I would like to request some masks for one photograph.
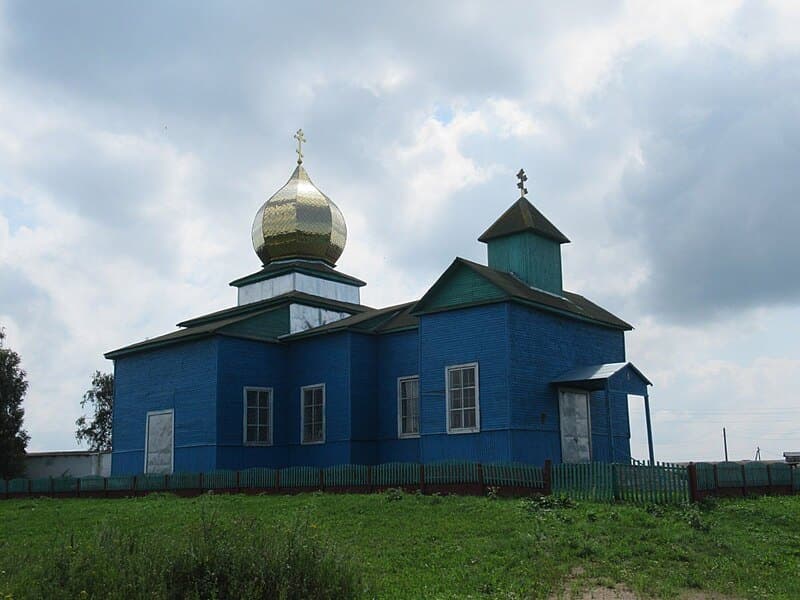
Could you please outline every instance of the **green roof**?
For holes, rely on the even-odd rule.
[[[514,276],[462,258],[456,258],[452,264],[430,289],[410,310],[411,315],[417,315],[511,300],[546,310],[620,329],[629,330],[633,329],[631,325],[580,295],[565,290],[561,296],[531,287]],[[455,289],[457,293],[449,293],[448,288]]]
[[[367,284],[361,280],[340,272],[321,262],[302,260],[294,260],[289,262],[271,263],[265,266],[259,271],[233,281],[229,285],[239,287],[292,272],[297,272],[359,287]]]
[[[418,328],[418,318],[409,313],[410,309],[415,303],[410,302],[380,309],[371,309],[350,317],[293,334],[281,336],[281,340],[290,340],[347,330],[370,334],[380,334]]]
[[[530,231],[560,243],[570,243],[569,239],[554,226],[548,219],[524,197],[518,200],[495,221],[478,239],[482,242],[488,242],[489,240],[525,231]]]
[[[292,301],[316,307],[342,312],[359,313],[371,308],[363,305],[330,299],[297,291],[292,291],[271,298],[218,311],[197,317],[178,323],[179,327],[190,327],[237,315],[260,311],[265,307],[277,305]]]
[[[184,321],[178,324],[182,329],[108,352],[104,356],[110,359],[167,345],[200,339],[214,335],[221,335],[272,342],[277,342],[289,329],[288,305],[294,303],[354,314],[373,310],[366,306],[333,300],[294,291],[268,299],[219,311]]]

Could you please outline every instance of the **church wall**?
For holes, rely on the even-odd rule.
[[[420,457],[419,448],[419,438],[402,439],[398,438],[398,377],[419,375],[419,336],[417,330],[381,335],[378,340],[378,372],[376,403],[378,408],[377,427],[374,435],[378,441],[378,463],[397,462],[418,462]]]
[[[218,427],[217,469],[243,469],[253,467],[283,467],[287,461],[287,444],[290,438],[287,424],[288,413],[292,408],[286,377],[286,347],[276,344],[226,337],[221,337],[219,344],[219,386],[217,411]],[[244,387],[265,387],[273,389],[273,446],[249,446],[244,444]]]
[[[115,360],[115,399],[113,413],[113,437],[112,474],[138,474],[144,471],[145,425],[147,411],[174,409],[174,471],[203,471],[215,469],[217,365],[218,342],[214,337],[134,354]]]
[[[378,402],[377,396],[378,358],[378,337],[355,333],[350,333],[350,376],[351,446],[351,462],[355,464],[375,464],[378,455],[376,437]]]
[[[349,333],[341,332],[295,341],[289,345],[287,375],[288,383],[288,410],[286,414],[288,449],[289,464],[298,465],[326,466],[351,463],[351,416],[349,396],[350,383],[351,342]],[[301,410],[300,387],[321,383],[326,385],[325,418],[326,444],[300,445]]]
[[[511,423],[514,460],[541,464],[546,459],[561,460],[558,396],[557,388],[549,383],[566,371],[576,366],[625,361],[624,332],[530,308],[512,303],[510,310]],[[597,460],[608,460],[610,452],[604,394],[591,395],[590,406],[593,457]],[[627,397],[623,394],[611,394],[615,446],[618,459],[626,460],[629,453],[629,432]]]
[[[472,460],[485,462],[508,460],[510,455],[509,418],[508,302],[421,315],[419,329],[420,351],[421,439],[420,457],[424,463],[439,460]],[[446,415],[445,367],[472,362],[479,363],[479,378],[480,432],[472,434],[446,434]]]

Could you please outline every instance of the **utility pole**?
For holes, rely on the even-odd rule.
[[[728,462],[728,455],[727,442],[726,429],[727,428],[723,427],[723,439],[724,445],[725,461]]]
[[[758,445],[757,447],[754,461],[760,461],[761,459],[760,448]]]

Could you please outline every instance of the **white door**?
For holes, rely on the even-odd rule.
[[[171,473],[173,469],[173,410],[164,410],[166,411],[148,412],[146,420],[145,473]]]
[[[589,411],[589,396],[588,392],[561,390],[559,407],[560,411],[561,444],[562,452],[562,463],[585,463],[591,461],[590,420]]]

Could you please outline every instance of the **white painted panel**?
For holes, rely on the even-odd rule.
[[[173,410],[150,413],[147,414],[146,437],[146,450],[145,473],[171,473],[173,466]]]
[[[238,288],[238,305],[243,305],[274,297],[295,290],[294,273],[290,273],[284,275],[261,281]]]
[[[562,463],[582,463],[591,461],[591,448],[589,410],[589,395],[585,392],[562,390],[560,394],[559,408],[560,418],[562,456]]]
[[[315,307],[308,306],[300,304],[290,304],[290,332],[295,333],[336,321],[351,316],[349,313],[331,311]]]
[[[274,297],[292,291],[298,291],[325,298],[360,304],[360,289],[356,286],[299,273],[290,273],[284,275],[257,282],[238,288],[238,306]]]

